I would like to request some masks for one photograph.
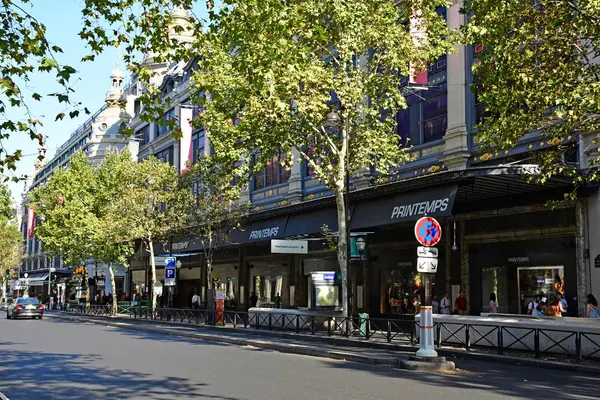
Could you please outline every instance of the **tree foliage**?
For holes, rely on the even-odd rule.
[[[42,124],[30,111],[29,105],[33,101],[41,101],[45,98],[50,97],[65,105],[66,111],[57,114],[56,119],[63,119],[67,111],[73,119],[79,114],[81,103],[73,104],[70,98],[72,77],[76,72],[75,68],[60,63],[58,55],[64,51],[58,46],[51,44],[48,39],[46,26],[35,17],[32,0],[3,0],[0,12],[0,173],[4,173],[8,170],[16,170],[16,164],[22,156],[21,150],[10,152],[4,148],[2,142],[13,135],[23,136],[38,142],[40,146],[44,146],[44,136],[38,131]],[[57,92],[48,94],[30,90],[28,81],[39,72],[51,74],[61,89]],[[15,119],[10,111],[15,109],[23,113],[23,118]],[[13,180],[18,181],[20,177],[13,177]],[[39,158],[43,159],[43,154],[39,153]]]
[[[154,253],[154,243],[169,239],[171,232],[184,226],[186,219],[183,205],[187,195],[181,188],[177,172],[173,166],[169,164],[150,157],[140,162],[135,161],[123,156],[113,168],[111,174],[118,176],[119,182],[107,212],[109,223],[113,225],[115,230],[123,235],[123,239],[130,242],[140,240],[150,252],[151,273],[152,308],[156,308],[156,294],[154,290],[156,282],[156,269]]]
[[[234,185],[233,168],[218,162],[218,157],[202,157],[181,176],[184,199],[184,211],[187,215],[186,230],[201,241],[207,265],[207,286],[210,290],[207,294],[208,299],[212,299],[212,263],[214,252],[225,245],[231,244],[230,235],[233,230],[240,227],[240,222],[249,211],[249,205],[241,203],[239,185]]]
[[[576,184],[597,180],[598,146],[595,132],[588,141],[584,136],[597,131],[600,126],[599,110],[600,102],[600,65],[597,58],[600,50],[600,3],[595,0],[541,0],[531,1],[509,0],[500,2],[491,0],[470,0],[465,2],[464,12],[470,14],[469,23],[463,27],[467,43],[481,44],[484,48],[473,68],[475,82],[474,89],[485,106],[487,117],[478,126],[479,141],[490,154],[513,148],[524,136],[533,132],[539,135],[539,146],[546,150],[533,154],[543,168],[542,182],[552,175],[561,174],[573,176]],[[576,151],[577,142],[581,142],[590,165],[583,175],[576,176],[576,167],[567,165],[563,156],[567,151]]]

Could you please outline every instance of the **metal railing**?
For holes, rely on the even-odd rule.
[[[134,319],[142,319],[201,325],[208,325],[261,330],[291,332],[298,334],[315,335],[330,337],[340,337],[372,342],[392,343],[404,346],[416,346],[419,342],[420,321],[376,318],[365,318],[279,313],[266,313],[193,309],[157,308],[153,314],[150,307],[131,306],[122,313]],[[437,348],[463,349],[469,351],[494,351],[501,355],[509,352],[539,359],[544,356],[563,358],[580,363],[592,359],[600,361],[600,331],[569,330],[554,328],[537,328],[525,326],[508,326],[490,323],[467,323],[460,321],[434,322],[435,344]],[[94,315],[112,315],[112,306],[91,306],[87,308],[79,307],[64,310],[71,313]]]

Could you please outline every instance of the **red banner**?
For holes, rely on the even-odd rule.
[[[32,207],[29,207],[28,210],[27,231],[27,237],[29,238],[33,238],[34,236],[35,221],[34,216],[34,211]]]

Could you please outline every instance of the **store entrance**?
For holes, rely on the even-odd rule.
[[[549,302],[552,297],[557,295],[557,293],[564,293],[564,266],[533,266],[531,267],[519,267],[517,270],[518,285],[520,298],[519,311],[523,315],[526,311],[527,305],[538,295],[546,297]]]

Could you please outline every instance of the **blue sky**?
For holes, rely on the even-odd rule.
[[[47,35],[52,44],[58,45],[65,52],[58,55],[59,62],[73,66],[78,72],[73,85],[75,92],[72,96],[73,101],[82,102],[92,113],[103,105],[105,95],[109,88],[109,76],[116,64],[116,50],[108,49],[93,62],[80,63],[81,58],[88,53],[84,42],[79,39],[78,33],[82,26],[80,11],[82,7],[82,0],[42,0],[34,2],[33,13],[47,28]],[[61,121],[54,121],[56,115],[64,110],[64,104],[60,104],[53,98],[44,98],[39,102],[31,99],[28,104],[33,114],[41,120],[44,126],[42,132],[47,136],[48,160],[52,157],[59,146],[68,139],[71,133],[89,117],[84,113],[73,119],[66,117]],[[20,148],[25,156],[18,164],[16,173],[10,175],[20,176],[32,173],[37,158],[37,145],[24,135],[13,135],[4,145],[10,151]],[[29,86],[40,94],[46,94],[56,92],[58,88],[53,75],[45,73],[34,74]],[[24,184],[20,183],[9,183],[14,200],[19,200]],[[19,119],[24,117],[22,110],[12,110],[8,118]]]

